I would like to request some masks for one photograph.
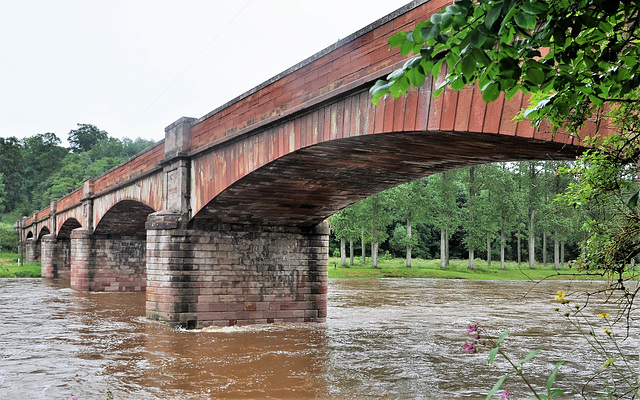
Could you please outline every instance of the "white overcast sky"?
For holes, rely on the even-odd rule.
[[[112,0],[105,1],[70,0],[0,0],[0,137],[21,137],[52,131],[66,143],[67,133],[81,123],[93,124],[115,137],[144,138],[158,141],[164,137],[164,127],[183,116],[198,118],[348,35],[403,6],[410,0]]]

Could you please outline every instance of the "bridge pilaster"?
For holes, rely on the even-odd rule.
[[[189,185],[190,181],[190,161],[188,156],[191,140],[191,127],[196,118],[183,117],[165,128],[164,159],[159,163],[163,166],[165,195],[164,196],[164,210],[175,212],[190,217],[189,201],[190,191]]]
[[[93,223],[93,205],[94,185],[94,181],[91,179],[86,179],[83,183],[83,196],[81,200],[82,204],[82,227],[91,233],[92,233],[94,228]]]
[[[57,208],[57,199],[53,199],[50,203],[50,220],[51,234],[53,238],[57,238],[57,222],[56,218]]]

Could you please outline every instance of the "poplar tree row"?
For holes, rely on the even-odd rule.
[[[360,262],[364,263],[368,252],[374,267],[378,267],[378,254],[382,252],[395,257],[406,257],[406,267],[411,267],[412,258],[440,259],[441,268],[448,268],[450,258],[469,258],[469,269],[475,269],[478,257],[490,265],[496,260],[503,269],[506,261],[528,262],[530,268],[534,268],[536,262],[553,263],[557,269],[570,257],[575,257],[581,238],[581,216],[575,208],[564,206],[553,200],[570,185],[572,180],[570,175],[558,173],[558,169],[567,166],[566,162],[548,162],[503,163],[480,165],[433,175],[385,191],[347,207],[329,218],[332,230],[332,254],[341,256],[341,265],[346,265],[348,251],[351,265],[355,263],[355,253],[359,252]]]

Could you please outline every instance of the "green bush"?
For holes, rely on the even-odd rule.
[[[5,223],[0,223],[0,251],[17,251],[18,242],[18,238],[13,226],[9,224]]]

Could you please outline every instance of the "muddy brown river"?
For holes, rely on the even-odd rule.
[[[568,292],[594,291],[603,284],[596,282],[548,282],[535,286],[531,282],[409,279],[360,279],[330,280],[327,323],[236,327],[193,331],[175,330],[163,324],[145,319],[145,294],[79,293],[69,288],[66,282],[48,282],[42,279],[0,279],[0,399],[72,399],[104,399],[108,391],[117,399],[434,399],[484,399],[496,380],[511,369],[500,356],[492,367],[487,362],[490,346],[487,342],[509,328],[510,334],[502,347],[516,359],[539,347],[543,350],[523,371],[543,394],[547,378],[558,360],[566,360],[558,375],[557,387],[579,392],[561,398],[595,398],[608,372],[593,377],[604,361],[554,308],[559,305],[553,299],[559,288]],[[629,339],[622,341],[625,331],[618,332],[622,351],[630,360],[634,374],[638,369],[637,321],[633,321]],[[482,332],[479,353],[471,354],[463,352],[469,323],[479,323]],[[594,315],[613,308],[593,301],[592,317],[598,337],[606,340],[604,321]],[[521,381],[509,378],[502,387],[511,391],[511,399],[529,398]]]

